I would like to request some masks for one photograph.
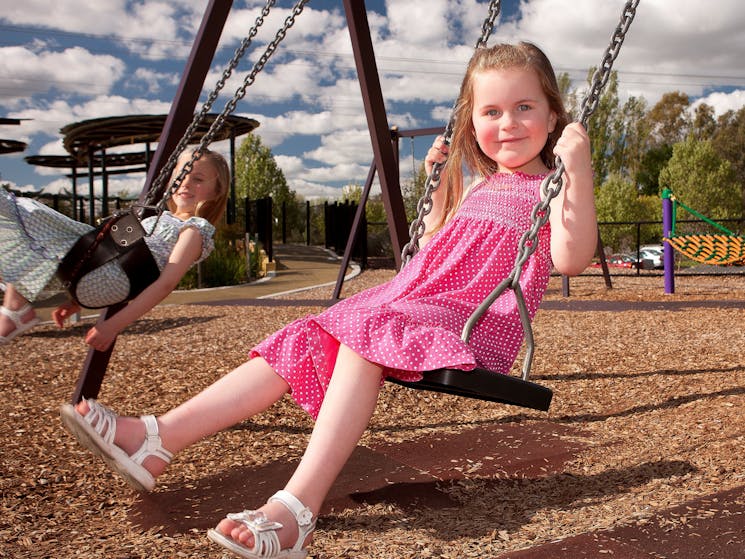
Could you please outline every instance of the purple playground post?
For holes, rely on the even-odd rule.
[[[668,241],[663,241],[664,288],[666,293],[670,294],[674,293],[674,255],[673,248]],[[668,189],[663,189],[662,195],[663,217],[663,229],[662,233],[663,239],[669,239],[672,234],[673,209],[672,192]]]

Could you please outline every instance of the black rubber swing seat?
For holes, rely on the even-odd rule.
[[[459,396],[466,397],[529,408],[548,412],[553,395],[550,389],[527,380],[512,375],[497,373],[484,369],[477,368],[470,371],[466,371],[455,369],[440,369],[423,373],[424,377],[420,382],[410,382],[387,378],[393,383],[413,389],[441,392]]]

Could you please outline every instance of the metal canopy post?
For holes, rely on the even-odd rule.
[[[232,0],[210,0],[196,37],[181,81],[162,131],[156,151],[149,167],[145,185],[138,200],[143,203],[154,180],[183,135],[193,118],[194,111],[232,4]],[[76,404],[82,397],[94,398],[98,395],[113,349],[113,344],[107,351],[101,352],[91,349],[89,350],[72,396],[72,403]],[[104,310],[99,321],[105,320],[123,307],[122,305]],[[92,161],[92,153],[88,159]]]
[[[381,186],[383,200],[397,268],[401,267],[401,252],[409,237],[408,228],[400,185],[398,165],[392,142],[373,49],[364,1],[358,0],[343,0],[352,46],[371,138],[376,170]]]

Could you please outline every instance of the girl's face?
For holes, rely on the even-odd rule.
[[[476,73],[473,83],[474,104],[472,118],[476,140],[484,153],[497,163],[499,171],[511,173],[518,171],[528,174],[541,174],[549,171],[540,158],[540,153],[545,146],[549,133],[553,131],[557,120],[556,114],[551,110],[536,73],[522,68],[507,68]]]
[[[195,215],[198,203],[214,199],[217,194],[217,182],[218,174],[212,163],[204,159],[200,159],[194,162],[192,170],[185,178],[172,198],[176,208],[175,215],[189,217]],[[175,170],[176,177],[182,167],[189,159],[187,159]]]

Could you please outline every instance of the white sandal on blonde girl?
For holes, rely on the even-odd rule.
[[[32,310],[31,304],[27,304],[17,311],[13,311],[4,306],[0,306],[0,314],[2,314],[9,318],[13,323],[15,327],[10,333],[5,336],[0,336],[0,345],[6,345],[16,337],[22,334],[37,325],[40,321],[39,317],[35,316],[26,322],[22,322],[22,317]]]
[[[254,538],[254,545],[250,548],[233,539],[216,529],[209,529],[208,536],[211,540],[237,555],[249,559],[303,559],[307,557],[307,550],[302,547],[309,534],[314,531],[316,522],[310,510],[292,494],[285,490],[280,490],[271,497],[267,502],[281,502],[294,516],[299,528],[299,535],[293,547],[281,549],[277,531],[284,526],[280,523],[269,520],[263,512],[252,510],[227,515],[228,519],[243,524],[252,534]]]

